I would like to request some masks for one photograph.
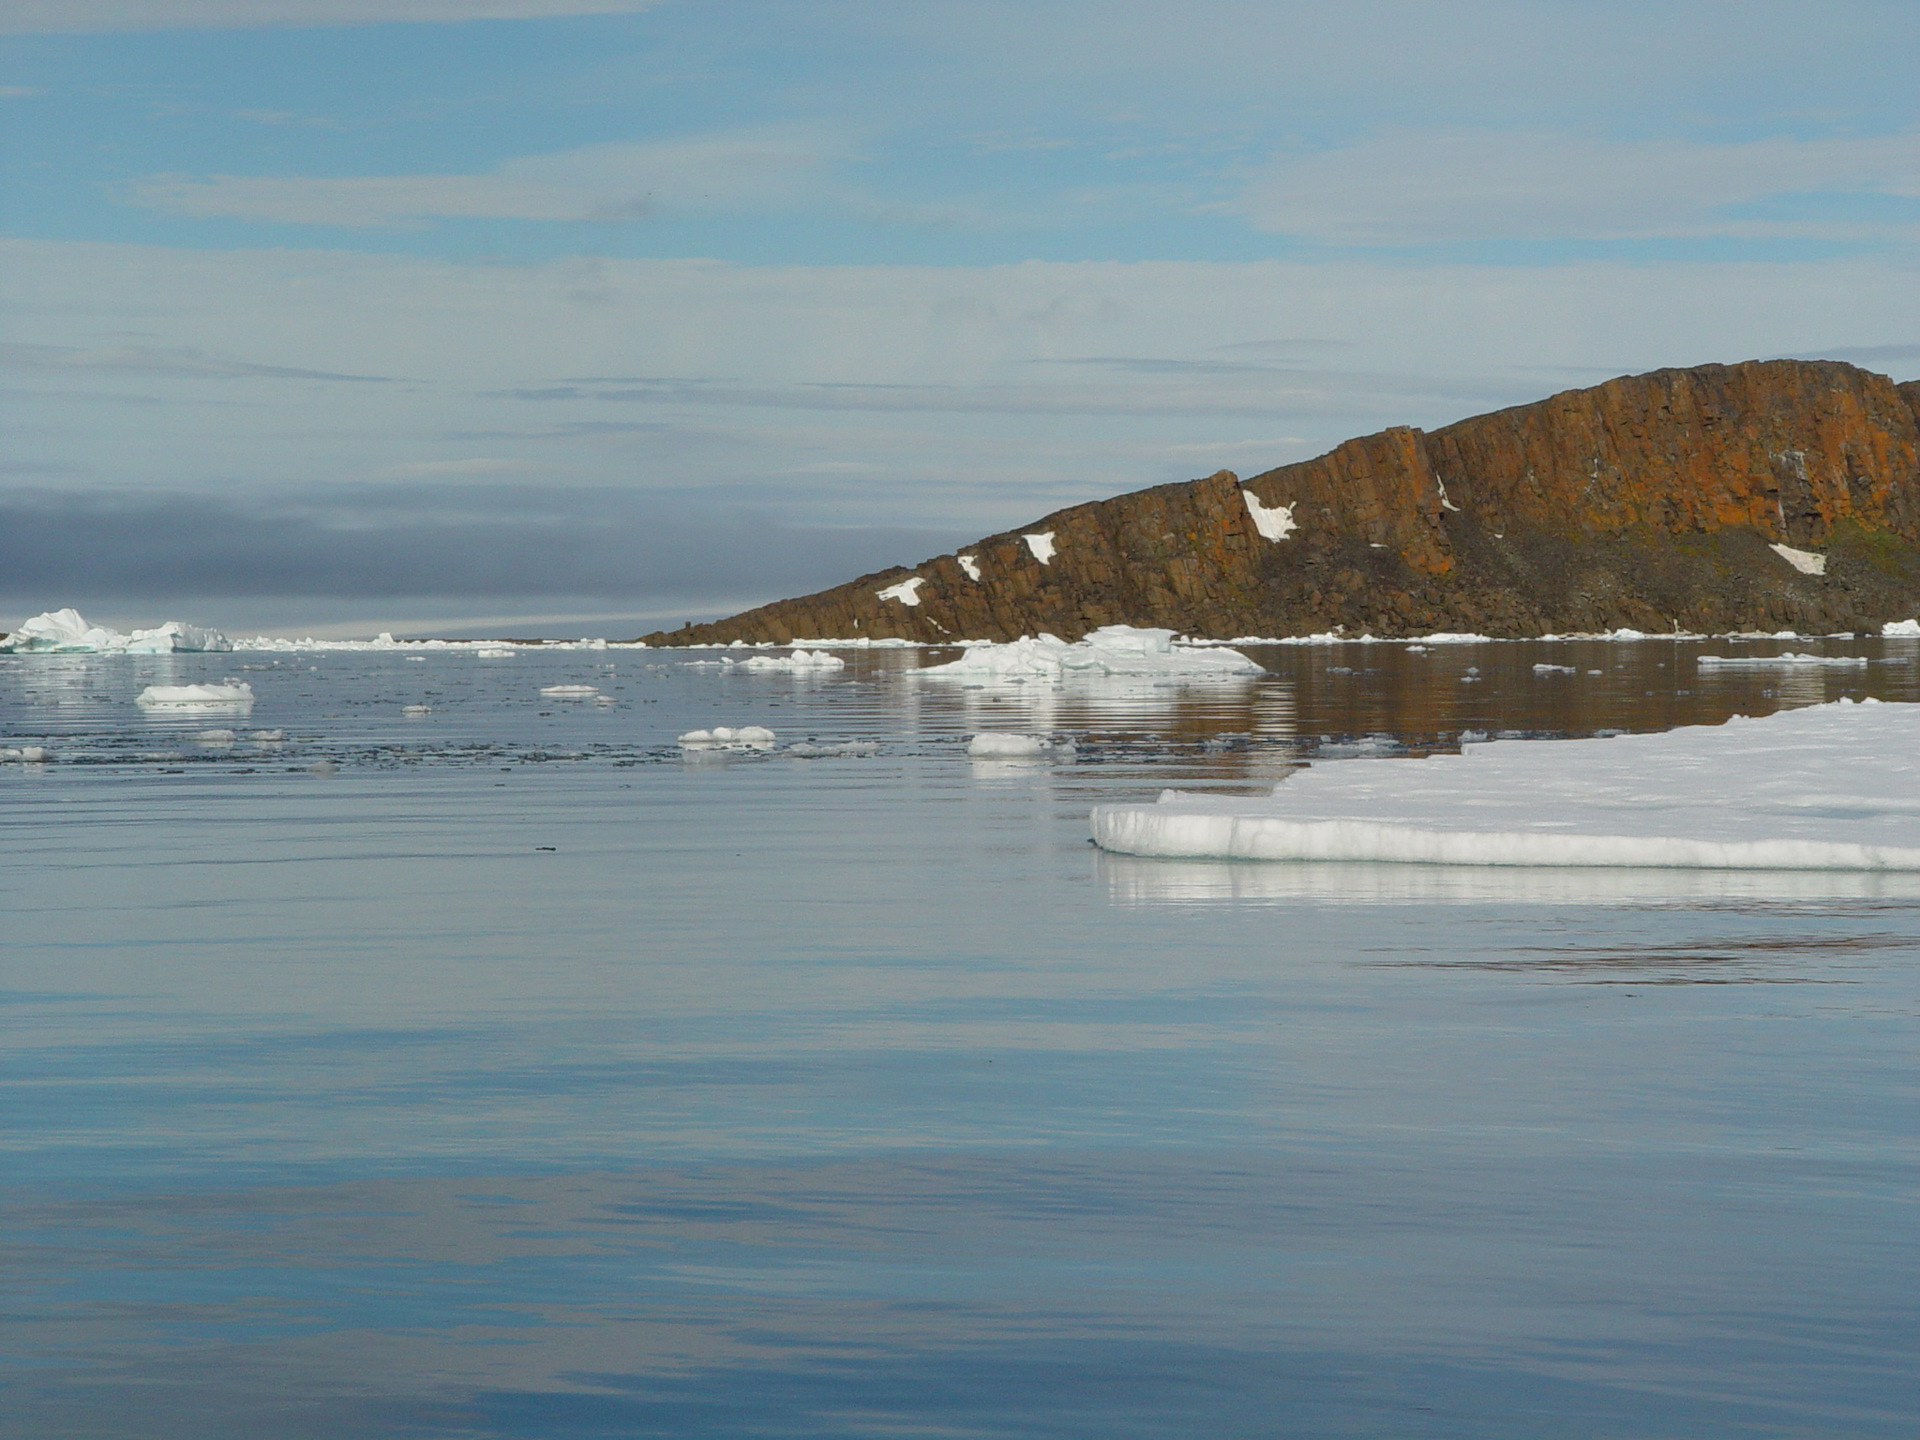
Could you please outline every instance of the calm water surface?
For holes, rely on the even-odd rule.
[[[1170,864],[1098,856],[1085,841],[1089,805],[1175,786],[1262,789],[1318,754],[1412,755],[1472,738],[1668,728],[1851,694],[1920,701],[1920,643],[1659,642],[1260,650],[1273,676],[1244,686],[966,689],[908,678],[919,654],[872,652],[829,677],[745,675],[646,651],[396,654],[0,659],[0,744],[45,744],[54,763],[0,765],[0,1009],[6,1069],[0,1104],[0,1434],[120,1437],[1079,1436],[1910,1437],[1919,1408],[1919,898],[1900,881]],[[751,722],[791,740],[878,742],[874,754],[683,763],[673,738],[691,727]],[[251,716],[142,717],[139,688],[234,675],[259,695]],[[963,737],[983,727],[1073,736],[1071,759],[972,763]],[[1697,654],[1864,654],[1865,668],[1702,670]],[[542,698],[558,683],[595,685],[612,704]]]

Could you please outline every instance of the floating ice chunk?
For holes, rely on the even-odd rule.
[[[1828,557],[1822,554],[1797,549],[1783,544],[1775,543],[1768,547],[1795,569],[1804,574],[1816,576],[1824,575]]]
[[[756,656],[738,664],[739,669],[756,672],[824,672],[844,669],[846,662],[841,658],[820,650],[797,649],[787,657]]]
[[[918,676],[967,680],[996,680],[1038,678],[1058,680],[1072,676],[1158,676],[1188,678],[1233,678],[1263,674],[1263,669],[1235,649],[1176,647],[1172,630],[1107,625],[1092,632],[1081,641],[1069,644],[1048,633],[1001,644],[989,642],[970,646],[959,660],[918,670]]]
[[[786,754],[801,758],[824,758],[838,756],[872,756],[877,754],[880,748],[878,742],[867,740],[852,740],[838,743],[798,742],[787,747]]]
[[[474,652],[477,658],[488,659],[495,659],[514,658],[517,652],[511,648],[495,646],[483,646]]]
[[[1771,656],[1737,656],[1727,657],[1703,654],[1697,657],[1697,665],[1701,668],[1773,668],[1832,667],[1851,668],[1868,666],[1869,662],[1866,657],[1850,656],[1828,656],[1805,653],[1790,652]]]
[[[433,713],[433,706],[424,704],[403,705],[401,712],[403,716],[414,718],[424,717]]]
[[[1028,533],[1022,537],[1036,560],[1043,565],[1049,565],[1056,552],[1054,531]]]
[[[925,582],[924,577],[914,576],[898,583],[875,592],[878,599],[897,601],[908,606],[917,606],[921,603],[916,592]]]
[[[1242,489],[1241,493],[1250,517],[1258,533],[1269,542],[1280,542],[1299,527],[1294,517],[1294,502],[1283,505],[1267,506],[1250,491]]]
[[[1884,638],[1913,638],[1920,637],[1920,619],[1907,619],[1909,620],[1887,622],[1882,626],[1881,633]]]
[[[88,623],[75,609],[67,608],[33,617],[0,642],[0,653],[85,653],[155,655],[182,652],[226,652],[233,648],[225,636],[216,631],[171,620],[151,629],[137,629],[130,635]]]
[[[590,699],[600,693],[597,687],[583,684],[560,684],[540,688],[539,692],[542,696],[552,699]]]
[[[235,730],[222,728],[201,730],[193,737],[199,744],[211,746],[231,746],[236,742],[237,736]]]
[[[1559,674],[1576,674],[1576,667],[1572,666],[1542,662],[1532,665],[1532,672],[1538,675]]]
[[[1051,748],[1049,740],[1041,736],[1002,732],[979,732],[972,737],[966,750],[970,757],[1002,759],[1037,756],[1043,754]]]
[[[1164,792],[1158,804],[1099,806],[1092,815],[1093,838],[1109,851],[1165,857],[1360,861],[1463,865],[1920,871],[1920,706],[1841,701],[1767,717],[1649,735],[1496,745],[1413,761],[1319,763],[1282,781],[1265,801]]]
[[[958,564],[970,580],[978,583],[982,578],[982,573],[975,557],[971,555],[961,554],[956,557]]]
[[[0,762],[12,762],[32,764],[43,763],[48,759],[48,752],[44,747],[37,745],[24,745],[20,746],[0,746]]]
[[[262,744],[275,744],[282,743],[287,739],[284,729],[275,728],[273,729],[262,729],[251,731],[247,738],[254,742]]]
[[[765,751],[772,748],[776,739],[775,733],[767,728],[755,725],[737,727],[716,726],[709,730],[705,729],[686,732],[678,737],[678,744],[684,749],[692,751],[716,749]]]
[[[185,709],[242,709],[251,707],[255,698],[249,684],[229,679],[223,683],[174,686],[147,686],[136,698],[135,703],[143,708],[156,709],[174,708]]]

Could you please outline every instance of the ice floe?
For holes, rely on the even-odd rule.
[[[960,660],[919,669],[916,676],[959,680],[1062,679],[1078,676],[1137,676],[1191,679],[1248,677],[1265,673],[1260,666],[1237,651],[1217,647],[1197,648],[1175,645],[1172,630],[1107,625],[1070,644],[1048,633],[1004,643],[980,643],[968,647]]]
[[[1770,656],[1726,656],[1702,654],[1695,661],[1700,668],[1817,668],[1821,667],[1862,668],[1870,663],[1866,657],[1852,656],[1836,656],[1789,652]]]
[[[751,672],[825,672],[845,669],[845,660],[821,650],[797,649],[787,656],[757,656],[737,663],[737,668]]]
[[[1097,806],[1091,817],[1093,837],[1106,850],[1143,856],[1251,860],[1396,862],[1445,865],[1645,867],[1769,870],[1920,871],[1920,705],[1841,701],[1768,716],[1651,735],[1495,744],[1416,760],[1345,760],[1317,764],[1282,781],[1268,799],[1227,798],[1166,791],[1157,804]]]
[[[1881,629],[1882,636],[1889,638],[1913,638],[1920,637],[1920,619],[1907,619],[1909,620],[1886,622]]]
[[[145,709],[243,709],[252,707],[255,697],[249,684],[229,679],[222,683],[169,686],[161,685],[147,686],[136,698],[135,703]]]
[[[791,756],[808,759],[842,756],[870,757],[878,754],[880,747],[878,741],[864,740],[849,740],[840,742],[821,742],[803,741],[790,744],[784,753]]]
[[[22,745],[18,746],[0,746],[0,762],[34,764],[47,762],[49,755],[45,747],[37,745]]]
[[[568,683],[540,687],[539,692],[541,696],[551,699],[580,700],[590,700],[600,693],[597,687],[589,685]]]
[[[742,751],[764,751],[772,749],[776,741],[775,732],[768,728],[755,725],[736,727],[717,726],[710,729],[700,729],[680,734],[677,743],[685,750],[693,752],[715,750]]]
[[[1003,732],[979,732],[971,737],[966,751],[971,757],[996,759],[1031,757],[1042,755],[1052,748],[1050,740],[1044,736]]]
[[[171,620],[151,629],[137,629],[129,634],[90,624],[72,607],[37,615],[0,640],[0,653],[100,654],[160,655],[184,652],[227,652],[233,648],[226,636],[215,630]]]

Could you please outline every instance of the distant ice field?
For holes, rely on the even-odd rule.
[[[1847,713],[1920,716],[1920,638],[1885,638],[1248,647],[1265,674],[914,673],[960,651],[841,648],[842,668],[710,666],[722,654],[531,646],[0,657],[0,1356],[0,1435],[273,1440],[313,1437],[1250,1437],[1902,1437],[1911,1433],[1920,1315],[1911,1057],[1920,1051],[1920,876],[1896,873],[1239,861],[1109,854],[1087,839],[1097,806],[1150,808],[1166,788],[1232,806],[1346,775],[1409,807],[1421,767],[1541,766],[1579,746],[1702,745],[1702,792],[1744,814],[1756,771],[1714,766],[1712,740]],[[1894,757],[1873,753],[1807,785],[1885,805]],[[1792,653],[1865,661],[1701,666],[1698,657]]]

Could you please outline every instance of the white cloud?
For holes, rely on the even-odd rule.
[[[508,161],[488,173],[336,177],[156,176],[132,186],[128,197],[138,205],[180,214],[281,223],[362,227],[403,226],[446,217],[572,222],[631,220],[658,213],[794,209],[831,198],[847,198],[830,175],[830,164],[846,152],[840,141],[816,129],[770,128],[663,140],[606,143]]]
[[[1876,219],[1807,207],[1795,219],[1741,215],[1740,208],[1797,197],[1870,196],[1899,200],[1920,199],[1920,134],[1816,140],[1774,139],[1722,145],[1673,140],[1608,141],[1557,134],[1484,131],[1386,134],[1346,148],[1275,159],[1259,172],[1232,207],[1262,229],[1334,245],[1414,245],[1470,240],[1624,239],[1722,237],[1920,240],[1920,209]]]
[[[651,8],[664,0],[8,0],[0,9],[0,33],[72,33],[161,30],[179,28],[250,28],[347,26],[400,22],[453,22],[490,19],[528,19],[629,13]]]

